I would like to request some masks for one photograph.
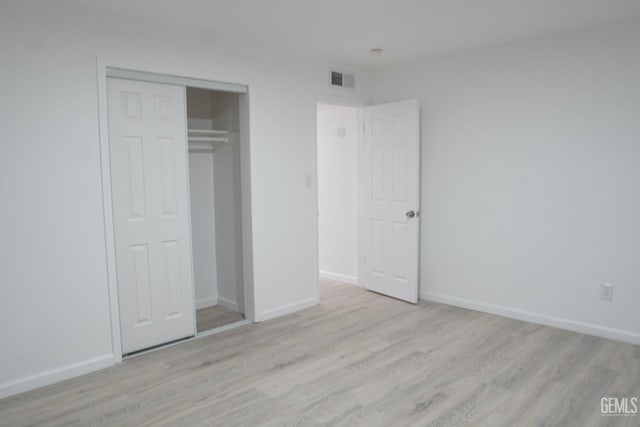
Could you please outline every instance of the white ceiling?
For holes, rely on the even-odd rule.
[[[383,65],[446,52],[508,42],[604,24],[620,20],[640,17],[640,0],[316,0],[107,0],[67,0],[73,4],[93,7],[98,11],[106,10],[118,14],[126,14],[155,22],[193,29],[214,39],[253,44],[264,49],[283,49],[289,52],[320,56],[349,64],[365,66]],[[375,57],[370,55],[369,48],[384,48],[384,55]]]

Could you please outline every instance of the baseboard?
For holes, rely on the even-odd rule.
[[[55,369],[36,374],[23,377],[0,384],[0,399],[41,387],[49,385],[81,375],[112,366],[114,363],[114,358],[113,354],[108,354],[103,356],[77,363],[68,365]]]
[[[217,304],[221,306],[229,309],[233,311],[239,312],[239,306],[237,302],[220,296],[218,296],[217,300]]]
[[[356,286],[360,286],[358,283],[358,279],[356,276],[352,276],[329,272],[320,270],[319,273],[320,278],[337,281],[339,282],[356,285]]]
[[[314,297],[309,299],[290,304],[273,309],[267,310],[261,313],[258,321],[265,321],[282,316],[293,313],[297,311],[311,307],[319,304],[319,299]]]
[[[472,300],[461,298],[430,292],[420,292],[420,298],[426,300],[483,312],[533,323],[540,324],[590,335],[640,345],[640,334],[625,330],[610,328],[588,323],[571,320],[502,306],[488,304]]]
[[[219,297],[216,296],[212,297],[204,298],[196,300],[196,309],[199,309],[214,306],[218,304],[218,298]]]

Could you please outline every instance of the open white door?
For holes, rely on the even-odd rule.
[[[187,183],[187,160],[185,88],[178,86],[108,78],[108,118],[118,287],[122,345],[124,354],[194,335],[195,329]]]
[[[365,288],[377,292],[414,303],[418,302],[419,238],[419,193],[420,165],[419,106],[416,99],[368,107],[364,109],[363,188],[364,194],[360,227],[362,244],[360,279]]]

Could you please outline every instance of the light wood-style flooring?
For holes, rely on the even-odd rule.
[[[329,425],[334,426],[519,426],[566,425],[573,426],[640,425],[640,417],[602,417],[599,404],[602,396],[640,396],[640,347],[426,301],[414,306],[351,286],[327,282],[321,285],[321,305],[263,323],[244,326],[129,359],[114,367],[0,401],[0,424],[4,426],[193,426]]]
[[[244,316],[239,313],[222,306],[218,305],[196,310],[196,318],[197,332],[207,331],[222,326],[243,320],[244,320]]]

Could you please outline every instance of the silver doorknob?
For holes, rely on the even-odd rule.
[[[409,220],[410,219],[415,217],[415,212],[413,210],[409,210],[411,211],[406,212],[406,216]]]

